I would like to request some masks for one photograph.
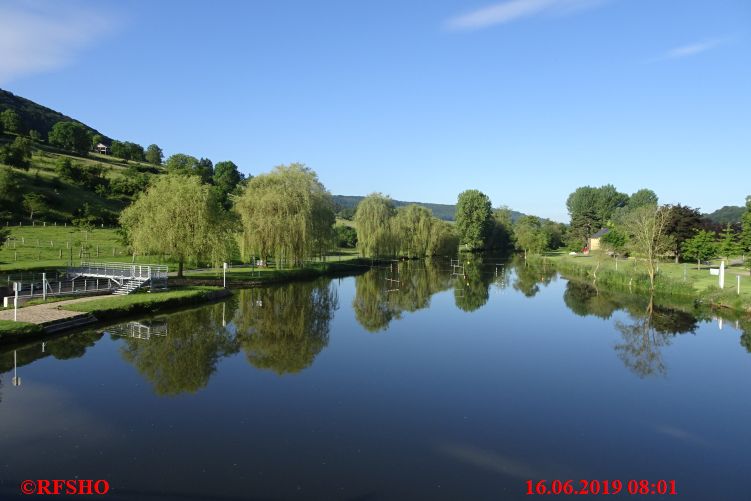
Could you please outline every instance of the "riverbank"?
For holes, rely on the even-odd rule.
[[[125,317],[130,315],[156,313],[180,307],[204,303],[230,296],[232,291],[218,287],[186,287],[180,289],[151,293],[143,292],[125,296],[88,297],[49,302],[27,307],[19,310],[19,323],[6,318],[0,319],[0,343],[17,342],[43,336],[51,332],[65,329],[65,323],[69,322],[70,328],[80,325],[83,319],[89,323]],[[2,311],[3,317],[12,315],[12,310]]]
[[[389,264],[393,261],[374,260],[356,257],[350,257],[340,261],[327,261],[310,263],[301,268],[264,268],[245,266],[228,268],[226,275],[227,288],[249,288],[273,284],[310,280],[323,276],[349,276],[366,272],[373,266]],[[170,277],[170,285],[181,286],[222,286],[224,278],[222,269],[186,271],[184,278]]]
[[[670,296],[683,301],[688,300],[714,308],[728,309],[740,313],[751,314],[751,278],[743,268],[730,267],[726,270],[724,290],[718,287],[718,277],[710,274],[710,269],[717,266],[700,265],[684,263],[661,262],[655,281],[654,293],[658,296]],[[571,256],[562,251],[529,258],[544,265],[552,265],[564,278],[573,278],[635,294],[650,294],[650,286],[649,279],[640,262],[634,258],[618,259],[598,254]],[[740,276],[740,294],[738,290],[738,281]]]

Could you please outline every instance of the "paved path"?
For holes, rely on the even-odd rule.
[[[42,324],[58,320],[86,315],[88,313],[70,311],[58,308],[66,305],[100,299],[104,296],[99,295],[56,302],[24,307],[18,309],[17,320],[37,324]],[[0,311],[0,320],[13,320],[13,309],[11,308],[6,310]]]

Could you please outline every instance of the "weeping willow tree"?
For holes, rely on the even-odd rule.
[[[305,258],[314,255],[322,256],[332,245],[334,238],[333,226],[335,221],[334,204],[331,195],[319,181],[314,171],[299,163],[294,163],[288,166],[278,166],[272,172],[254,177],[237,201],[235,208],[242,221],[245,252],[262,257],[274,256],[279,266],[286,259],[297,265],[302,264]]]
[[[388,197],[376,193],[364,198],[358,206],[355,219],[358,235],[358,244],[361,254],[368,257],[400,255],[413,258],[437,255],[454,255],[458,249],[458,236],[451,225],[434,217],[429,209],[414,203],[396,210]]]
[[[434,223],[437,219],[433,218],[431,211],[424,207],[415,204],[411,204],[407,206],[399,209],[393,221],[394,232],[398,239],[400,253],[408,257],[422,257],[427,255]]]
[[[426,253],[429,256],[455,256],[459,247],[459,237],[453,225],[445,221],[434,218]]]
[[[395,234],[392,222],[396,212],[392,200],[380,193],[374,193],[367,196],[358,204],[354,219],[355,225],[357,230],[358,246],[361,255],[367,257],[390,256],[396,253],[396,243]]]
[[[136,201],[122,212],[120,220],[130,246],[135,253],[167,254],[178,262],[178,277],[182,277],[184,263],[189,260],[217,263],[230,258],[235,248],[230,217],[208,185],[202,184],[199,177],[172,174],[159,177]]]

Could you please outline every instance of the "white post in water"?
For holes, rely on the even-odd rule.
[[[722,260],[720,265],[719,280],[719,287],[720,289],[724,289],[724,283],[725,265],[724,260]]]
[[[228,265],[225,261],[223,264],[223,287],[226,288],[226,272]]]

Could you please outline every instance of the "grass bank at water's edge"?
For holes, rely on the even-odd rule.
[[[725,289],[720,289],[717,284],[718,277],[710,274],[708,265],[698,269],[696,264],[683,263],[661,262],[655,282],[654,294],[659,297],[669,297],[682,301],[691,300],[708,306],[731,309],[740,312],[751,313],[751,277],[740,268],[728,268],[725,280]],[[561,252],[531,258],[537,261],[552,265],[565,277],[594,282],[600,287],[612,288],[636,294],[650,295],[650,286],[649,279],[640,262],[635,259],[618,259],[594,255],[586,256],[570,256]],[[740,276],[740,295],[738,291],[737,276]]]
[[[94,300],[80,303],[75,303],[62,306],[66,310],[93,314],[99,320],[106,320],[134,314],[153,313],[176,307],[201,303],[225,297],[232,293],[228,290],[217,287],[197,286],[193,286],[179,289],[152,293],[143,292],[124,296],[109,296]]]

